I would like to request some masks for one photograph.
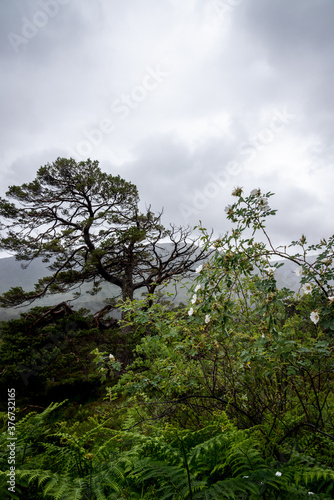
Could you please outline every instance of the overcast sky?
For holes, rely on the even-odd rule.
[[[77,160],[98,159],[103,170],[111,174],[118,174],[137,185],[143,206],[151,204],[155,212],[164,207],[164,221],[193,226],[201,220],[205,226],[221,233],[228,229],[223,208],[234,201],[230,194],[235,186],[242,186],[247,193],[254,188],[275,192],[270,205],[279,211],[269,224],[275,244],[285,244],[305,233],[312,240],[333,234],[334,196],[333,143],[334,0],[116,0],[2,0],[0,4],[1,44],[1,196],[9,186],[32,180],[40,166],[61,157],[72,157]]]

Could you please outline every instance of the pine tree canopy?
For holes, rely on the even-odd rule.
[[[132,298],[135,290],[143,288],[152,294],[157,287],[177,276],[185,277],[193,272],[195,264],[205,258],[207,254],[199,245],[199,239],[191,237],[191,229],[172,225],[165,229],[161,222],[162,212],[155,216],[149,206],[144,213],[140,213],[138,191],[135,185],[121,178],[102,172],[97,161],[90,160],[78,162],[72,159],[59,158],[54,162],[39,168],[34,181],[17,186],[11,186],[6,194],[7,199],[0,199],[1,232],[0,248],[14,254],[17,260],[29,262],[39,257],[48,264],[50,275],[39,280],[34,291],[27,292],[19,287],[12,288],[0,298],[2,307],[10,307],[33,301],[49,293],[63,293],[79,289],[83,283],[91,283],[93,292],[99,291],[101,284],[106,281],[120,288],[123,299]],[[162,240],[170,244],[162,244]]]

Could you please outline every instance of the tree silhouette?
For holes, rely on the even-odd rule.
[[[194,265],[208,255],[199,245],[199,238],[192,238],[190,229],[171,225],[167,230],[161,223],[162,212],[155,216],[149,207],[141,214],[138,207],[139,198],[136,186],[118,176],[113,176],[102,172],[97,161],[76,162],[72,159],[59,158],[52,164],[47,164],[39,169],[34,181],[18,186],[11,186],[6,194],[7,199],[0,199],[0,214],[3,220],[1,227],[0,248],[14,253],[17,260],[29,262],[36,258],[42,258],[51,272],[50,276],[41,279],[36,283],[34,291],[25,292],[21,287],[12,288],[0,297],[2,307],[10,307],[33,301],[49,293],[62,293],[79,289],[83,283],[92,283],[92,293],[97,293],[105,281],[119,287],[123,299],[133,299],[134,291],[143,288],[151,294],[160,285],[177,276],[187,276],[194,271]]]

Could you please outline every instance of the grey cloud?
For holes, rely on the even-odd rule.
[[[103,117],[115,118],[110,105],[141,83],[148,65],[173,66],[169,77],[122,120],[118,119],[114,132],[104,136],[102,143],[91,148],[91,158],[101,160],[101,166],[111,173],[118,173],[138,185],[143,204],[151,204],[155,212],[165,206],[165,220],[183,224],[182,204],[192,208],[188,223],[196,224],[199,219],[219,232],[228,228],[223,208],[231,201],[230,191],[238,184],[250,190],[256,187],[277,192],[274,201],[279,212],[271,224],[277,239],[287,240],[303,227],[315,235],[330,230],[329,214],[333,212],[332,187],[333,183],[332,164],[334,157],[332,133],[334,123],[332,83],[334,74],[333,50],[334,34],[332,27],[334,8],[333,0],[271,0],[244,0],[232,10],[230,20],[219,20],[211,4],[193,0],[157,2],[153,0],[137,2],[70,0],[59,8],[59,12],[16,54],[8,39],[9,31],[20,33],[23,17],[32,19],[42,0],[0,2],[0,24],[3,35],[0,50],[3,72],[0,88],[1,122],[0,146],[3,154],[1,186],[31,180],[39,166],[62,156],[68,156],[85,137],[82,131],[95,129]],[[255,141],[267,126],[274,109],[285,109],[297,117],[264,148]],[[233,161],[240,165],[240,172],[222,181],[227,165]],[[228,115],[228,126],[219,128],[219,116]],[[220,175],[221,188],[212,186],[214,175]],[[115,152],[124,154],[124,160],[114,161]],[[266,150],[283,157],[269,158]],[[297,175],[285,177],[286,170]],[[305,169],[299,166],[305,160]]]

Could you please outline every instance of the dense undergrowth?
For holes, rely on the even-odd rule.
[[[268,203],[271,193],[264,195],[255,190],[247,197],[237,188],[235,204],[226,208],[227,216],[233,223],[233,230],[214,242],[202,227],[203,244],[216,249],[210,260],[198,269],[187,308],[172,309],[165,304],[156,302],[148,309],[146,299],[123,303],[125,322],[121,327],[101,332],[80,315],[72,318],[70,327],[67,319],[39,323],[38,329],[24,330],[22,321],[29,324],[28,317],[4,324],[1,348],[2,359],[9,367],[2,375],[2,385],[31,388],[31,394],[46,391],[52,380],[84,379],[102,384],[104,399],[79,406],[67,401],[52,404],[42,411],[28,412],[22,404],[16,415],[15,494],[8,491],[7,413],[2,413],[0,497],[28,499],[191,499],[330,499],[334,497],[334,395],[333,334],[334,330],[333,255],[334,237],[309,246],[304,236],[290,245],[291,252],[273,247],[265,228],[266,217],[274,214]],[[294,262],[301,286],[298,294],[276,288],[275,269],[285,261],[273,261],[274,256]],[[128,366],[121,362],[125,348],[132,352]],[[28,370],[30,384],[23,384],[22,365]],[[60,327],[67,332],[61,343],[55,341]],[[9,340],[14,342],[15,359],[10,357]],[[131,334],[131,341],[124,342],[123,333]],[[36,363],[49,352],[49,361]],[[36,323],[37,310],[29,318]]]

